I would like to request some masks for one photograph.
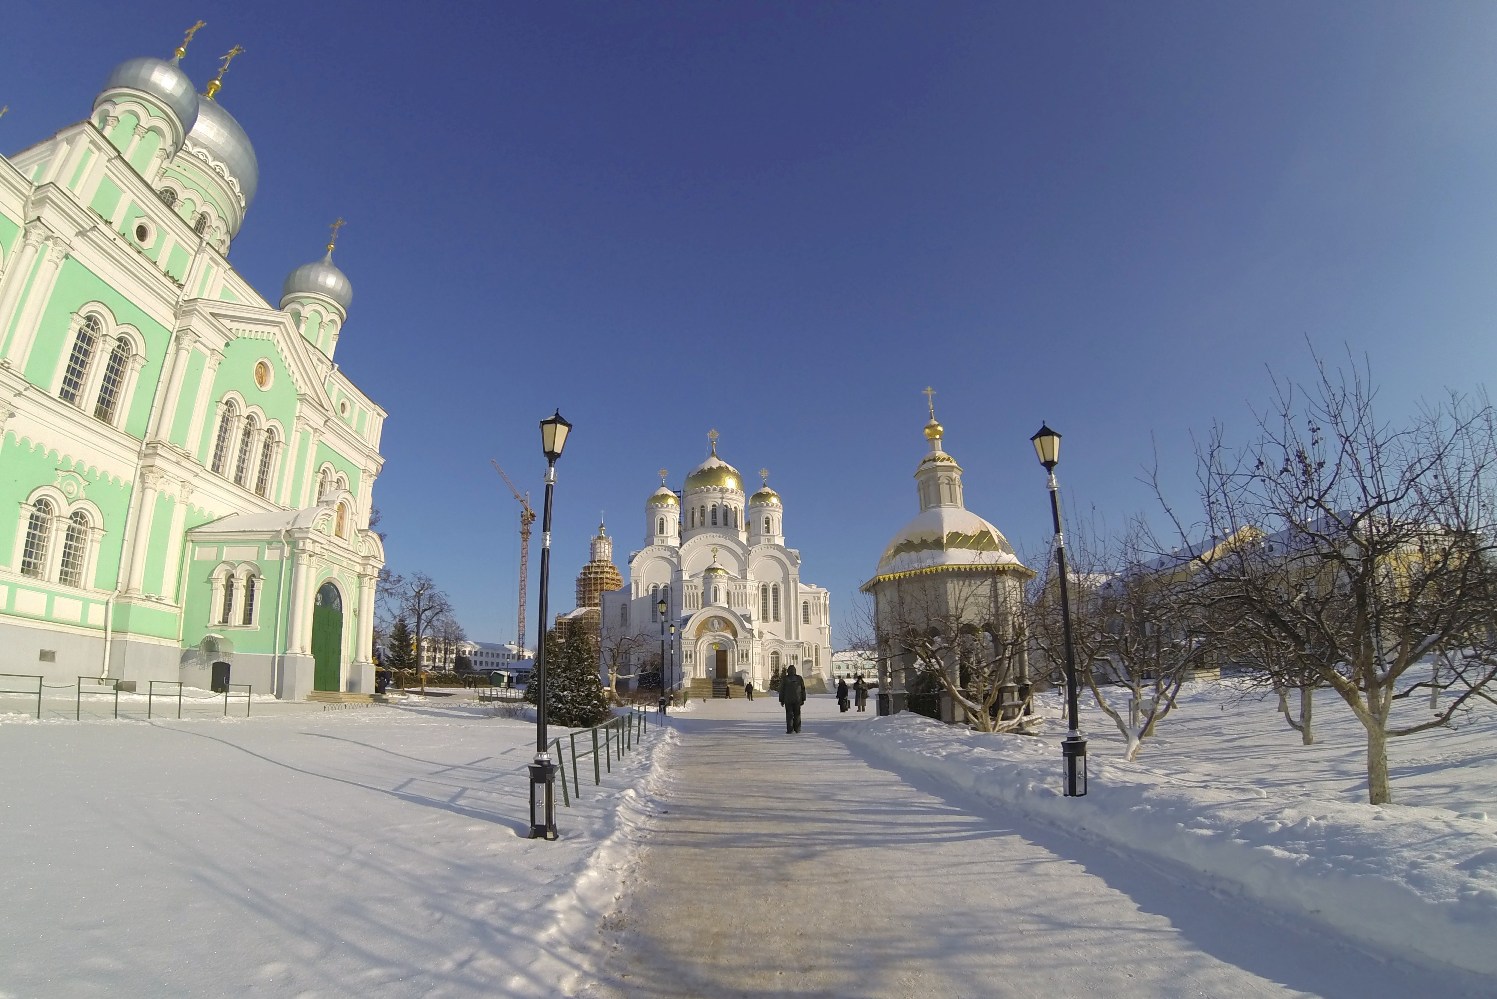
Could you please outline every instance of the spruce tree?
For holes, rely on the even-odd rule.
[[[600,677],[597,651],[592,639],[580,629],[574,629],[563,643],[552,630],[545,637],[547,714],[547,723],[572,728],[589,727],[607,721],[611,713]],[[524,696],[528,703],[538,704],[538,684],[533,676]]]
[[[386,667],[392,669],[408,669],[416,666],[416,659],[409,627],[405,619],[402,617],[397,619],[391,630],[383,662]]]

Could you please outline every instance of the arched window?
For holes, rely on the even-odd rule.
[[[75,511],[70,517],[62,548],[59,581],[63,585],[76,587],[83,585],[83,573],[87,548],[89,523],[87,515],[81,511]]]
[[[95,418],[113,424],[132,350],[129,342],[122,338],[117,341],[107,360],[94,412]]]
[[[176,192],[169,188],[164,188],[157,192],[163,204],[169,207],[175,207],[178,201],[178,196]]]
[[[650,614],[650,619],[652,623],[660,621],[659,611],[657,606],[659,598],[659,585],[651,585],[649,598]]]
[[[245,626],[251,626],[254,622],[254,614],[259,580],[258,576],[249,576],[244,581],[244,596],[242,612],[240,623]]]
[[[781,620],[780,599],[780,588],[779,584],[773,584],[771,589],[772,607],[772,619],[777,622]]]
[[[711,508],[711,526],[718,526],[718,507],[714,504]]]
[[[222,474],[225,470],[234,431],[238,423],[238,408],[231,399],[224,404],[215,440],[214,448],[210,464],[211,471]]]
[[[771,528],[771,522],[770,517],[766,516],[763,523],[763,533],[767,535],[772,533]]]
[[[255,484],[255,493],[267,497],[269,490],[275,450],[279,442],[274,431],[268,429],[262,444]]]
[[[767,584],[761,584],[760,591],[760,619],[766,621],[770,620],[770,604],[769,589]]]
[[[205,212],[201,212],[197,217],[194,223],[193,229],[195,234],[202,235],[207,232],[209,225],[209,215]]]
[[[23,575],[41,578],[45,577],[48,545],[55,508],[49,499],[39,497],[33,504],[28,518],[24,545],[22,554],[21,571]]]
[[[700,506],[699,515],[699,521],[702,527],[707,526],[707,515],[705,504]]]
[[[236,581],[233,575],[228,575],[224,581],[223,598],[219,623],[228,624],[232,621]]]
[[[253,451],[254,438],[259,428],[258,418],[253,413],[244,419],[235,463],[234,480],[236,484],[244,485],[247,479]]]
[[[665,521],[664,517],[658,517],[657,522],[656,531],[657,535],[665,535]]]
[[[811,622],[809,602],[803,600],[802,609],[802,618],[803,624],[810,624]]]
[[[334,483],[333,474],[330,468],[325,468],[320,472],[317,496],[317,502],[321,502],[324,497],[334,488]]]
[[[781,664],[781,657],[779,651],[772,651],[770,654],[770,666],[772,671],[778,671]]]
[[[77,331],[59,392],[59,399],[78,406],[79,397],[86,379],[98,337],[102,334],[102,324],[96,316],[87,316]]]

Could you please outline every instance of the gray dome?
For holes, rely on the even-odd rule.
[[[214,100],[204,99],[199,101],[197,119],[189,134],[189,139],[204,147],[214,159],[221,161],[238,182],[247,208],[254,198],[258,184],[258,162],[251,143],[239,123]]]
[[[302,294],[313,294],[332,299],[346,311],[351,303],[352,289],[349,279],[332,261],[332,255],[330,250],[322,260],[302,265],[289,274],[283,286],[282,307],[290,297]]]
[[[156,98],[174,113],[180,121],[184,134],[192,130],[199,116],[199,100],[191,82],[178,66],[171,62],[151,57],[140,57],[123,62],[111,72],[101,93],[120,88],[136,90]]]

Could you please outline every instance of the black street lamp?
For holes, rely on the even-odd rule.
[[[662,714],[667,713],[668,698],[666,674],[666,620],[668,605],[666,598],[662,597],[658,601],[656,607],[660,624],[660,654],[658,675],[660,688],[659,699],[659,707]]]
[[[560,456],[571,428],[557,410],[552,417],[540,422],[543,451],[548,463],[545,484],[539,588],[539,641],[535,661],[534,682],[537,686],[537,740],[535,761],[529,765],[530,781],[530,838],[557,839],[558,833],[555,820],[554,787],[557,767],[550,757],[546,723],[547,696],[545,660],[552,508],[556,461]],[[538,803],[541,807],[541,819],[536,818]]]
[[[675,665],[674,642],[676,631],[676,625],[673,620],[668,626],[669,635],[670,671],[670,676],[671,680],[670,689],[672,696],[676,687],[676,674]]]
[[[1031,439],[1040,462],[1049,474],[1048,488],[1050,493],[1061,600],[1066,665],[1068,734],[1062,745],[1066,769],[1065,796],[1085,796],[1087,788],[1086,740],[1079,732],[1078,701],[1078,683],[1072,637],[1066,560],[1057,482],[1054,472],[1058,457],[1061,435],[1042,423],[1042,427]]]

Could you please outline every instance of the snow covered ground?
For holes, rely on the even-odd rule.
[[[74,719],[73,700],[48,699],[38,722],[23,699],[0,697],[0,933],[0,997],[155,995],[380,996],[556,995],[559,985],[586,975],[599,922],[609,913],[638,832],[631,817],[654,791],[649,769],[660,730],[558,815],[563,838],[554,844],[528,840],[526,765],[533,751],[534,723],[458,698],[411,699],[401,706],[320,712],[303,705],[255,704],[252,718],[216,716],[207,701],[193,705],[183,720],[144,719],[143,699],[126,699],[124,720]],[[860,755],[899,772],[918,772],[1040,823],[1107,845],[1151,870],[1333,929],[1372,951],[1492,977],[1497,987],[1497,830],[1486,817],[1497,810],[1497,712],[1487,706],[1463,719],[1461,728],[1392,742],[1395,806],[1366,806],[1360,731],[1328,698],[1320,701],[1320,745],[1304,748],[1264,701],[1246,700],[1231,686],[1193,687],[1135,765],[1119,760],[1122,744],[1097,711],[1082,712],[1092,751],[1090,792],[1083,800],[1060,797],[1059,730],[1038,739],[973,735],[910,716],[837,715],[829,697],[808,704],[810,730],[844,740]]]

